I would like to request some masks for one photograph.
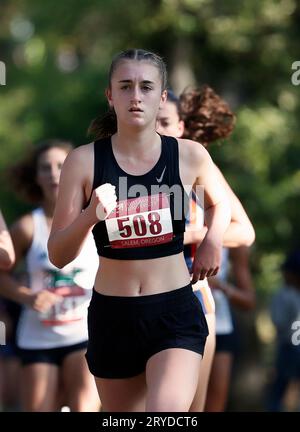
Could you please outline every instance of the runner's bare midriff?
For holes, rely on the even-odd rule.
[[[99,269],[95,281],[95,290],[101,294],[115,296],[139,296],[156,294],[166,292],[186,286],[190,281],[190,276],[188,272],[184,258],[183,253],[155,259],[139,260],[115,260],[101,257]]]

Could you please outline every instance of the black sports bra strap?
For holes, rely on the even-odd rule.
[[[104,153],[108,143],[107,140],[98,140],[93,142],[94,156],[93,176],[93,180],[91,192],[90,196],[87,202],[84,207],[84,209],[89,205],[93,192],[96,187],[99,178],[102,178],[103,172],[103,158],[105,157]]]

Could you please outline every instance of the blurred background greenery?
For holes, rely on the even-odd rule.
[[[177,93],[192,84],[209,84],[227,100],[237,116],[236,128],[230,139],[211,147],[213,157],[244,204],[256,229],[256,241],[252,249],[252,267],[258,301],[255,312],[241,315],[241,326],[245,340],[245,356],[240,363],[231,397],[230,409],[263,409],[262,389],[267,382],[273,358],[274,330],[269,320],[268,307],[270,297],[280,283],[280,265],[286,251],[299,242],[300,146],[300,130],[298,120],[300,116],[299,87],[292,84],[292,63],[299,60],[300,22],[300,3],[295,0],[150,0],[65,0],[59,3],[48,0],[0,0],[0,60],[6,64],[6,86],[0,86],[0,167],[1,171],[24,154],[29,145],[45,138],[59,137],[69,139],[78,145],[88,142],[86,132],[91,120],[106,109],[104,94],[107,72],[112,55],[126,48],[139,47],[158,52],[168,64],[170,84]],[[0,194],[1,206],[9,223],[28,208],[14,197],[2,174]]]

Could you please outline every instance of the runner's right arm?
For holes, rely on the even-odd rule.
[[[104,215],[103,219],[110,213],[105,211],[108,207],[111,210],[116,201],[114,187],[109,184],[101,185],[93,191],[89,205],[82,211],[87,199],[86,185],[93,183],[92,178],[88,178],[87,173],[90,173],[93,166],[93,145],[89,144],[78,148],[69,153],[64,163],[62,170],[60,179],[58,199],[56,205],[50,236],[48,242],[48,251],[50,260],[57,268],[62,268],[76,258],[80,252],[86,238],[94,225],[102,219],[97,216]]]

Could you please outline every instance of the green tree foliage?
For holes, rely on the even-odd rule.
[[[293,86],[291,80],[293,62],[298,59],[300,7],[296,0],[165,0],[139,0],[132,2],[121,0],[65,0],[61,2],[30,0],[2,0],[0,6],[0,59],[7,64],[7,86],[0,86],[0,166],[2,170],[25,153],[28,145],[50,137],[70,138],[77,145],[87,142],[86,132],[91,119],[106,109],[104,94],[107,70],[113,53],[128,47],[141,47],[153,50],[163,55],[169,67],[171,84],[178,91],[193,83],[208,83],[227,99],[237,114],[237,125],[232,137],[222,144],[212,146],[212,154],[246,207],[256,228],[257,238],[253,256],[253,262],[257,277],[257,285],[263,294],[272,290],[278,278],[278,266],[286,249],[299,240],[299,187],[300,133],[297,125],[300,112],[299,99],[299,87]],[[11,196],[3,175],[0,199],[5,211],[11,221],[23,207]]]

